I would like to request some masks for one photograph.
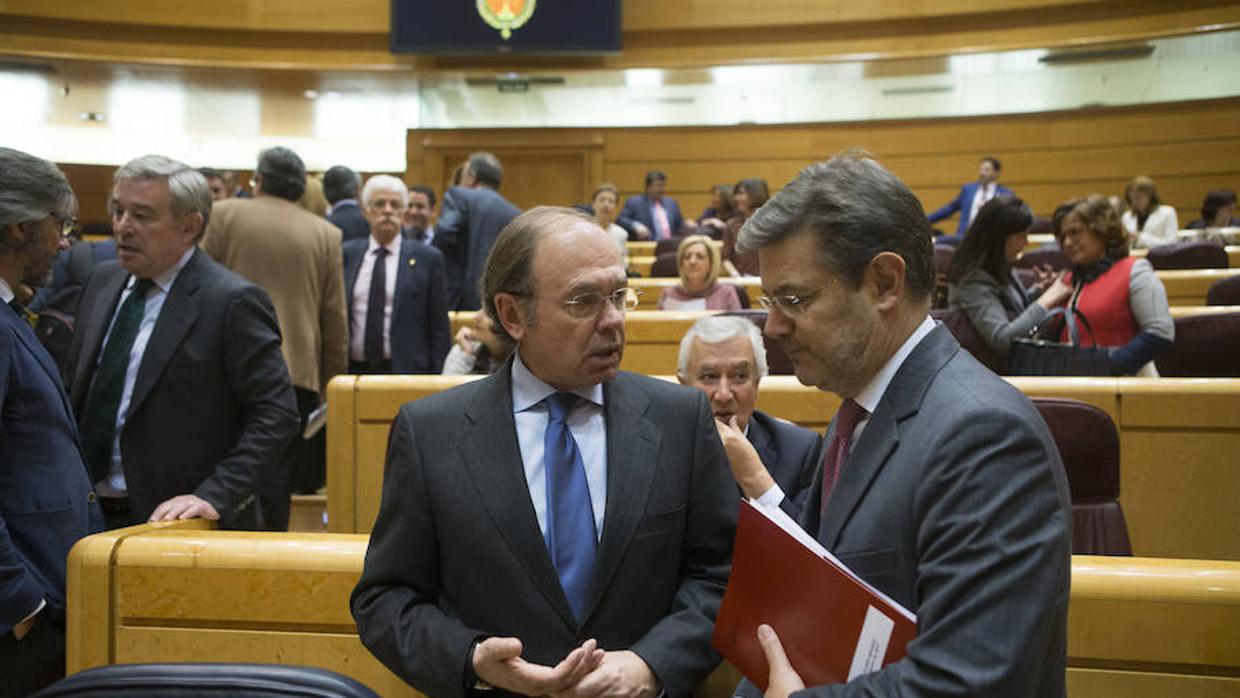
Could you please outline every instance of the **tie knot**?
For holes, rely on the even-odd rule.
[[[143,296],[153,287],[154,283],[150,278],[136,278],[133,289],[133,293]]]
[[[389,252],[386,247],[378,247],[374,252],[375,256],[381,259],[385,257]]]
[[[576,394],[567,392],[557,392],[550,395],[545,399],[548,406],[550,421],[564,422],[569,411],[577,401],[578,397]]]
[[[855,401],[850,398],[844,400],[837,414],[837,421],[836,432],[845,438],[850,438],[858,423],[869,413]]]

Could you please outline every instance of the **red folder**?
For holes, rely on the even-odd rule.
[[[791,663],[807,686],[840,683],[902,659],[908,643],[916,636],[916,617],[853,573],[800,529],[785,513],[741,501],[731,575],[717,620],[712,641],[715,648],[759,688],[766,690],[769,670],[755,632],[763,622],[775,630]]]

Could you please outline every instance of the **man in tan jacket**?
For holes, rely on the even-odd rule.
[[[326,383],[335,375],[346,372],[348,333],[345,311],[340,230],[325,219],[301,209],[294,203],[305,189],[305,167],[299,156],[288,148],[276,147],[262,151],[255,171],[254,198],[216,201],[202,247],[213,259],[265,289],[275,305],[283,341],[282,350],[288,364],[304,426],[306,418],[322,400]],[[276,472],[265,474],[260,494],[265,517],[273,531],[287,529],[290,492],[313,492],[324,483],[324,442],[321,434],[311,441],[296,438]]]

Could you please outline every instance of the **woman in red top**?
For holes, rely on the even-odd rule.
[[[1093,194],[1066,203],[1057,210],[1053,219],[1056,238],[1072,266],[1071,272],[1064,280],[1074,288],[1068,304],[1084,315],[1093,331],[1092,341],[1098,345],[1112,348],[1110,358],[1117,375],[1158,376],[1152,361],[1156,355],[1170,346],[1174,338],[1174,324],[1170,314],[1165,289],[1147,260],[1129,256],[1126,236],[1117,214],[1105,196]],[[1078,322],[1081,344],[1091,345],[1090,332]],[[1068,341],[1066,327],[1060,341]]]

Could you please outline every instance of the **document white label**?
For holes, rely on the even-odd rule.
[[[847,679],[851,682],[856,677],[879,670],[882,666],[894,627],[895,622],[873,606],[869,606],[860,634]]]

